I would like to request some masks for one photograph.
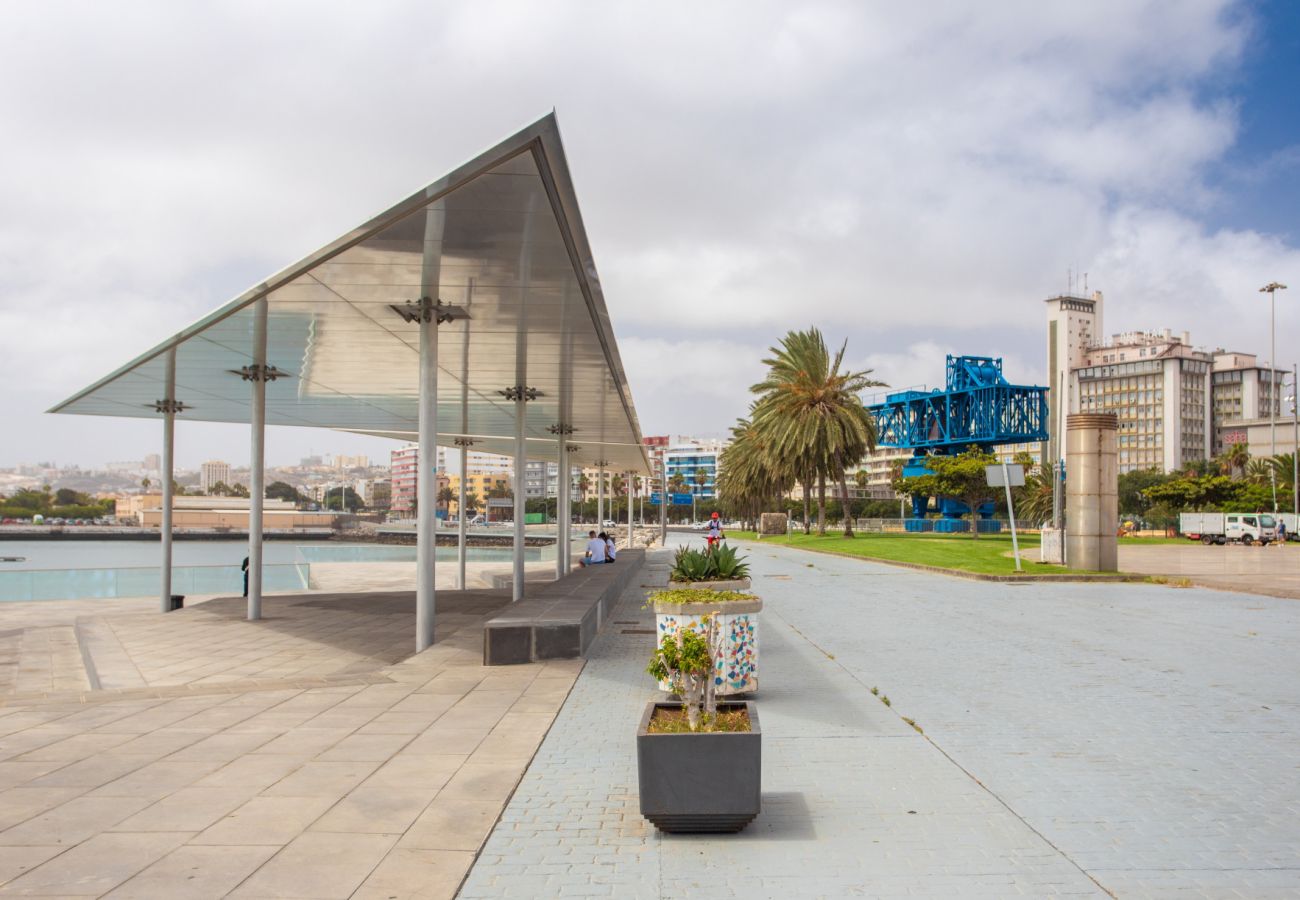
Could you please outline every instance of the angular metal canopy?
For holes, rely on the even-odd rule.
[[[527,456],[538,459],[558,459],[556,426],[572,427],[570,463],[649,473],[649,463],[572,184],[553,112],[354,230],[269,279],[49,411],[54,413],[162,418],[155,405],[165,397],[167,351],[175,349],[175,399],[184,405],[183,420],[250,422],[250,391],[240,372],[254,363],[254,303],[264,296],[268,302],[267,364],[284,374],[266,386],[267,424],[323,427],[414,441],[418,428],[419,362],[418,328],[400,313],[424,296],[452,306],[454,317],[439,327],[437,410],[440,445],[470,438],[476,450],[512,454],[516,405],[502,393],[518,385],[517,360],[526,362],[526,386],[538,393],[526,406]]]

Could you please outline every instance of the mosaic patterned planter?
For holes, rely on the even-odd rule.
[[[656,708],[679,709],[678,703],[648,702],[637,733],[637,751],[640,812],[661,831],[679,833],[732,833],[740,831],[759,814],[761,806],[761,732],[755,703],[719,703],[719,712],[745,707],[750,721],[750,732],[650,734],[647,728]]]
[[[706,630],[702,620],[705,615],[714,615],[718,626],[722,632],[725,651],[718,660],[714,675],[714,688],[716,696],[728,696],[758,691],[758,621],[762,606],[761,598],[750,601],[717,603],[673,604],[656,603],[656,642],[661,643],[665,636],[677,634],[679,629],[684,627],[703,635]],[[672,686],[665,682],[659,682],[659,690],[670,691]]]

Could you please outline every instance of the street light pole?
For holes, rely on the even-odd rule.
[[[1300,529],[1300,377],[1300,366],[1293,364],[1293,375],[1292,394],[1290,398],[1293,408],[1293,515],[1296,519],[1295,528]]]
[[[1268,293],[1270,297],[1270,357],[1268,375],[1270,383],[1270,409],[1271,455],[1270,478],[1272,485],[1274,515],[1278,512],[1276,485],[1276,425],[1277,413],[1280,402],[1279,392],[1276,376],[1277,363],[1275,341],[1275,295],[1277,290],[1286,290],[1287,286],[1274,280],[1258,290],[1262,293]]]

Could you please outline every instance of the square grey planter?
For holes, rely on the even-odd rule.
[[[756,704],[749,702],[718,703],[718,711],[747,710],[751,727],[749,732],[719,733],[649,734],[648,727],[655,708],[679,709],[681,704],[651,701],[646,706],[637,734],[637,751],[641,814],[661,831],[679,833],[737,833],[758,815],[761,807],[761,733]]]

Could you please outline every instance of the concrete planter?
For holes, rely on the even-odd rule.
[[[742,579],[728,580],[696,581],[685,582],[669,581],[668,585],[669,589],[704,589],[718,591],[748,591],[751,586],[751,579],[747,577]]]
[[[758,691],[759,615],[762,609],[762,600],[757,598],[751,601],[683,604],[655,603],[656,625],[656,641],[660,644],[665,636],[675,636],[683,626],[702,635],[706,632],[702,617],[712,614],[723,634],[724,652],[716,663],[714,688],[717,696],[728,696]],[[660,681],[659,690],[670,691],[672,686]]]
[[[718,712],[746,709],[752,729],[748,732],[722,733],[649,734],[649,723],[656,708],[679,709],[677,704],[650,701],[646,706],[637,732],[637,756],[641,814],[661,831],[681,833],[732,833],[740,831],[759,814],[761,806],[761,732],[755,703],[719,703]]]

